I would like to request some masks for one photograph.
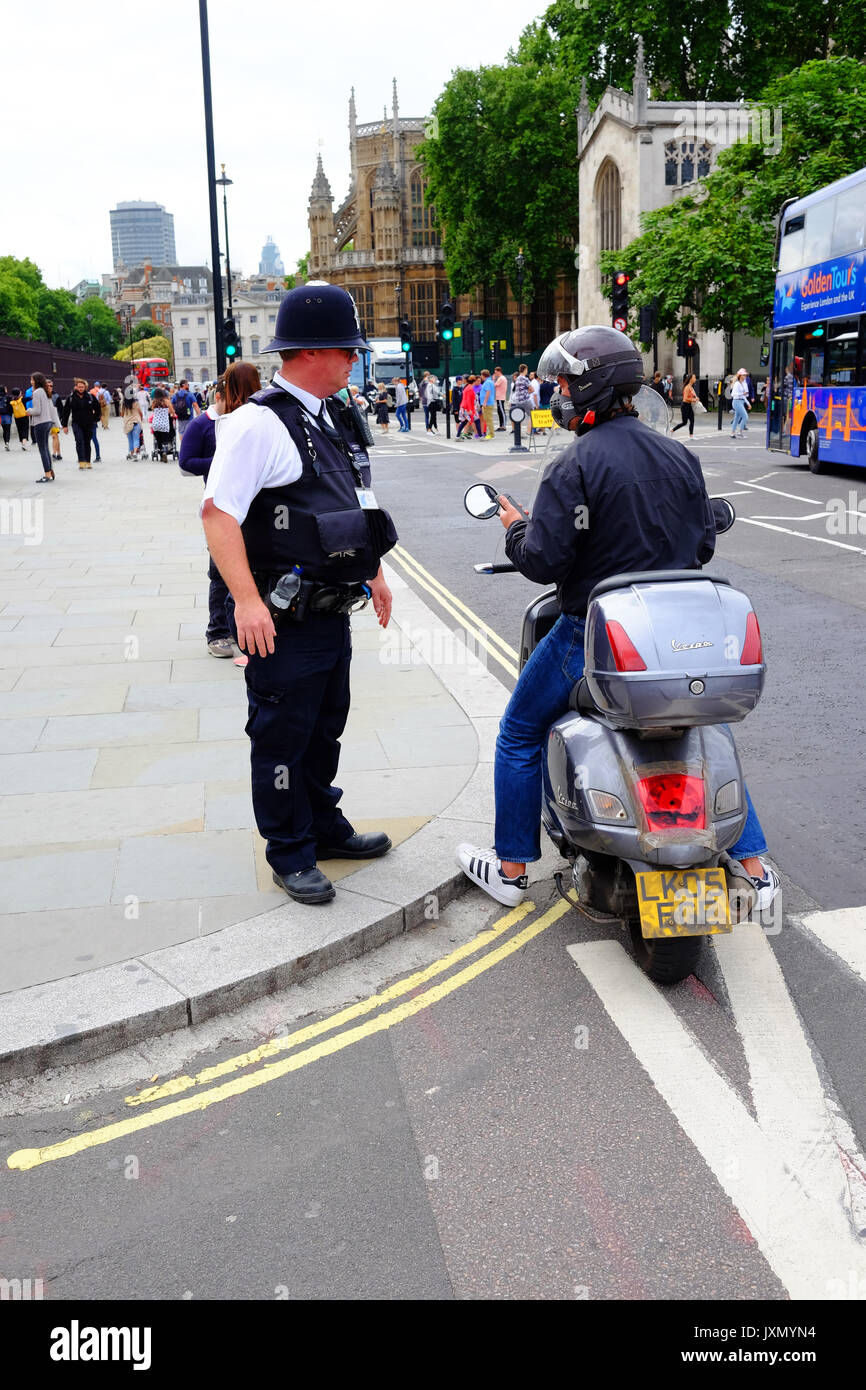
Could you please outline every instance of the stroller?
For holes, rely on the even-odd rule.
[[[175,421],[173,417],[169,414],[169,432],[167,441],[164,436],[158,442],[156,438],[156,434],[153,429],[153,414],[149,416],[152,444],[151,455],[154,462],[165,462],[171,460],[178,462],[179,458]],[[141,456],[146,458],[147,454],[143,451]]]

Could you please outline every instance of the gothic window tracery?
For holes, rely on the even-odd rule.
[[[673,139],[665,142],[664,148],[665,158],[665,185],[674,187],[683,186],[708,175],[711,169],[712,147],[708,141],[682,140]]]
[[[410,225],[412,246],[440,246],[440,233],[437,227],[435,207],[426,203],[424,184],[420,172],[414,172],[410,181]]]

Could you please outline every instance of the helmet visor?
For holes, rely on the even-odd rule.
[[[560,376],[573,377],[581,375],[592,367],[600,365],[600,358],[582,359],[574,357],[564,346],[564,340],[570,336],[572,332],[568,331],[553,340],[543,352],[536,369],[538,378],[556,382]]]

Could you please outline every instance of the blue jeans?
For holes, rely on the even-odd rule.
[[[401,431],[407,430],[409,429],[407,405],[396,406],[396,415],[399,422]]]
[[[734,399],[733,404],[732,435],[737,430],[748,428],[748,416],[745,404],[743,399]]]
[[[98,422],[92,425],[91,442],[95,449],[95,461],[101,461],[101,455],[98,437],[98,429],[99,427]]]
[[[128,436],[128,451],[131,453],[137,450],[141,441],[141,425],[137,422],[133,424]]]
[[[542,762],[549,726],[568,709],[569,694],[584,672],[584,620],[564,613],[535,649],[521,675],[500,723],[494,766],[496,811],[495,850],[501,860],[516,863],[532,863],[541,858],[540,823],[542,800]],[[766,852],[766,840],[746,789],[748,816],[739,840],[728,851],[732,858],[748,858]]]

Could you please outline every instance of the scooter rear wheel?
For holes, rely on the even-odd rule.
[[[661,938],[644,938],[638,921],[629,922],[636,962],[652,981],[662,984],[673,984],[681,981],[693,973],[699,961],[704,945],[704,936],[665,937]]]

